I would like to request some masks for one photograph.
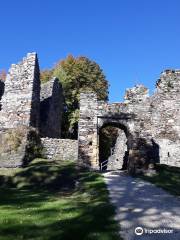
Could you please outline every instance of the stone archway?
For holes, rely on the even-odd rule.
[[[79,129],[78,133],[79,133],[78,139],[79,147],[79,164],[89,166],[93,169],[99,170],[99,131],[101,127],[109,124],[119,126],[119,128],[123,130],[128,138],[128,149],[131,149],[132,141],[134,133],[134,121],[135,123],[134,115],[126,111],[125,104],[111,105],[104,102],[98,102],[97,97],[94,93],[82,93],[80,101],[80,110]]]
[[[114,170],[127,169],[127,164],[129,152],[128,141],[128,137],[127,130],[124,125],[119,124],[115,124],[109,123],[110,124],[105,124],[99,129],[98,134],[99,157],[99,161],[100,169],[103,170]]]
[[[123,129],[126,134],[128,140],[127,142],[129,154],[128,155],[127,168],[129,172],[133,174],[137,170],[147,169],[150,163],[154,161],[154,153],[155,146],[153,136],[151,133],[152,126],[151,123],[151,113],[147,107],[144,101],[146,101],[146,97],[143,91],[138,99],[134,99],[129,103],[114,103],[110,104],[106,102],[102,101],[98,101],[96,94],[92,93],[81,93],[80,98],[80,114],[78,134],[78,159],[80,165],[84,165],[91,168],[95,170],[99,170],[99,144],[98,140],[99,136],[99,130],[103,126],[110,124],[118,125]],[[141,97],[143,101],[140,101],[140,97]],[[149,100],[147,98],[147,104]]]

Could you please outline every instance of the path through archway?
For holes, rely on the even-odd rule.
[[[99,131],[99,161],[100,169],[103,170],[115,170],[126,169],[127,167],[128,154],[127,137],[127,132],[124,126],[119,125],[115,124],[107,124],[103,126],[102,126]]]

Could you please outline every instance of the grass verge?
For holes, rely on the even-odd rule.
[[[141,178],[150,182],[156,185],[157,186],[162,188],[166,190],[171,194],[180,196],[180,168],[176,167],[169,166],[162,164],[161,166],[160,164],[156,166],[156,168],[157,174],[153,176],[142,176]]]
[[[113,220],[114,212],[113,206],[109,204],[108,193],[105,184],[101,175],[97,173],[92,172],[82,169],[77,171],[74,163],[70,162],[53,163],[42,159],[36,159],[31,163],[29,167],[19,170],[0,170],[0,240],[51,240],[70,240],[75,239],[82,240],[114,240],[119,239],[118,232],[118,224]]]

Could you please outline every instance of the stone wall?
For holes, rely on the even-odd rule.
[[[44,152],[45,156],[51,159],[68,160],[77,160],[78,156],[78,142],[73,140],[65,139],[60,139],[61,133],[61,129],[62,115],[64,103],[62,87],[58,79],[55,78],[41,86],[41,97],[40,94],[40,88],[39,67],[36,53],[29,53],[20,63],[12,65],[7,76],[5,83],[5,92],[4,89],[4,83],[0,82],[0,99],[2,96],[2,108],[0,112],[0,167],[17,167],[28,164],[31,159],[41,155],[42,145],[44,145]],[[50,138],[42,138],[42,144],[39,135],[46,137],[52,137]]]
[[[0,167],[8,168],[12,168],[24,166],[28,164],[31,160],[37,157],[40,157],[41,155],[42,148],[39,136],[36,130],[32,128],[22,126],[16,127],[18,128],[2,129],[0,131]]]
[[[39,66],[36,53],[29,53],[26,58],[23,58],[23,61],[18,64],[12,64],[12,65],[6,78],[5,85],[5,89],[4,94],[1,101],[2,107],[0,114],[0,128],[14,128],[21,125],[27,126],[38,127],[39,123],[39,116],[40,94]]]
[[[98,151],[99,146],[98,139],[99,130],[106,125],[110,125],[118,127],[124,131],[127,137],[128,163],[129,169],[139,168],[143,167],[148,168],[149,165],[156,162],[164,163],[169,165],[180,166],[180,84],[180,70],[167,70],[161,74],[160,78],[156,84],[157,87],[155,93],[151,96],[148,95],[148,89],[142,85],[138,85],[131,89],[127,89],[124,103],[114,103],[110,104],[102,101],[97,102],[96,95],[90,94],[89,93],[81,95],[80,104],[80,113],[79,136],[80,146],[79,157],[80,161],[86,163],[87,159],[90,166],[97,169],[99,168]]]
[[[111,155],[108,159],[107,170],[115,170],[122,169],[124,164],[125,159],[127,150],[127,144],[126,146],[127,139],[125,134],[123,130],[119,129],[118,132],[118,137],[117,137],[115,145],[113,149],[111,149]]]
[[[39,118],[40,96],[40,88],[39,67],[36,53],[29,53],[20,63],[12,65],[6,78],[4,88],[4,83],[0,85],[0,93],[2,97],[1,104],[2,105],[0,113],[0,167],[18,167],[26,164],[33,158],[37,156],[37,150],[40,151],[40,142],[36,141],[38,138]]]
[[[91,167],[96,169],[99,164],[97,157],[98,153],[98,148],[97,146],[98,142],[97,135],[98,137],[97,128],[97,117],[98,111],[97,113],[98,108],[98,104],[97,97],[94,93],[81,93],[80,108],[80,117],[78,127],[78,131],[79,151],[79,164],[88,166],[91,165]]]
[[[159,146],[160,162],[170,165],[176,166],[180,166],[180,70],[166,70],[161,74],[160,79],[156,82],[157,89],[155,94],[150,98],[150,102],[152,111],[151,118],[151,123],[152,125],[151,130],[152,136]]]
[[[65,139],[46,138],[45,138],[41,138],[41,141],[44,149],[43,152],[44,157],[54,160],[68,160],[77,161],[78,159],[78,142],[77,140]]]
[[[125,103],[137,103],[143,101],[147,100],[146,99],[149,95],[149,90],[143,85],[136,85],[135,87],[127,89],[126,90],[124,98],[125,99]]]
[[[42,137],[59,138],[61,137],[61,125],[62,121],[63,105],[64,101],[63,97],[63,93],[62,86],[57,78],[53,78],[53,79],[49,81],[46,83],[42,84],[41,89],[41,93],[40,114],[40,133]]]

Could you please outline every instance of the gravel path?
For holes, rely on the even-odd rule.
[[[103,174],[109,190],[111,202],[116,206],[116,220],[119,222],[121,230],[120,229],[120,234],[124,240],[180,240],[180,198],[173,196],[169,194],[163,190],[157,187],[152,184],[139,179],[128,176],[122,172],[109,172]],[[135,227],[143,227],[143,235],[135,235]],[[146,233],[147,230],[164,231],[164,229],[171,233]]]

